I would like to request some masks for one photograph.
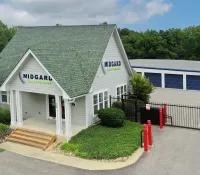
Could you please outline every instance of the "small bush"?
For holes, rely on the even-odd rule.
[[[150,98],[150,94],[154,91],[155,88],[151,82],[147,78],[142,76],[141,74],[135,73],[132,77],[130,81],[130,82],[132,86],[132,92],[136,97],[137,95],[137,98],[145,102],[146,103],[148,103]]]
[[[10,114],[10,110],[6,108],[0,108],[0,123],[7,124],[5,125],[10,125],[11,119]]]
[[[0,122],[0,136],[4,136],[4,135],[8,134],[9,130],[9,126],[4,124],[1,124]]]
[[[114,103],[113,101],[112,108],[114,108],[122,109],[122,102],[120,101],[115,101]]]
[[[98,116],[101,120],[101,124],[108,127],[122,127],[124,122],[125,116],[124,112],[120,109],[116,108],[104,108],[106,109],[102,109],[98,111]]]
[[[0,149],[0,153],[5,151],[5,149],[1,148]]]
[[[136,113],[137,110],[137,118],[140,118],[140,108],[143,106],[145,106],[145,103],[144,102],[140,100],[134,101],[134,98],[132,102],[131,100],[126,101],[125,99],[124,104],[124,110],[126,118],[132,117],[131,118],[135,117]],[[113,101],[112,108],[117,108],[122,109],[122,102],[120,101],[115,101],[114,103]],[[135,105],[135,103],[137,103],[136,107]],[[136,108],[137,105],[137,109],[134,108]]]

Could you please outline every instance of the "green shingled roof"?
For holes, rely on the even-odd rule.
[[[2,52],[0,55],[0,84],[4,82],[14,68],[26,52],[30,48],[32,51],[55,79],[71,98],[88,93],[90,89],[98,69],[101,62],[108,43],[111,36],[116,26],[114,25],[91,25],[87,26],[66,26],[38,27],[21,27],[13,38]]]

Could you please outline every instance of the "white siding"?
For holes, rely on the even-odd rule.
[[[45,119],[46,117],[46,95],[42,94],[31,93],[23,92],[22,93],[22,113],[24,118],[31,117],[39,117]]]
[[[121,53],[120,52],[119,45],[116,40],[116,33],[114,33],[110,39],[106,50],[104,56],[103,60],[109,61],[121,61],[121,65],[120,70],[109,71],[105,74],[103,73],[102,66],[100,65],[95,79],[92,86],[92,91],[89,95],[88,93],[87,104],[88,124],[89,125],[95,122],[96,120],[97,119],[93,117],[93,94],[100,91],[108,90],[109,95],[116,97],[116,88],[117,86],[125,84],[128,85],[129,75],[126,67]]]
[[[34,73],[44,75],[48,75],[47,73],[40,65],[35,59],[35,58],[30,55],[29,55],[25,62],[24,63],[9,83],[8,88],[8,89],[13,90],[17,90],[27,92],[31,92],[44,94],[61,95],[62,95],[62,93],[59,87],[53,81],[51,85],[37,84],[29,83],[23,84],[20,79],[19,76],[19,72],[21,71],[29,73]]]
[[[86,114],[85,101],[85,97],[79,97],[81,98],[77,98],[75,102],[76,102],[76,106],[71,106],[72,118],[72,125],[76,125],[85,127],[86,125]]]

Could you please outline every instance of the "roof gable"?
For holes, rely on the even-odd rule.
[[[15,36],[2,52],[0,56],[0,83],[3,83],[29,48],[34,54],[47,69],[65,91],[71,98],[88,93],[102,59],[107,46],[109,40],[115,28],[115,25],[100,25],[96,26],[70,26],[48,27],[21,27]]]

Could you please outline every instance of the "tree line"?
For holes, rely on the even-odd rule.
[[[118,29],[119,33],[129,59],[173,59],[196,60],[200,60],[200,26],[194,26],[183,29],[172,29],[156,31],[157,30],[148,30],[144,32],[139,32],[127,29],[128,28]],[[17,27],[9,27],[0,20],[0,53],[14,35],[16,33]]]
[[[16,31],[16,27],[9,27],[0,20],[0,54],[1,52],[11,39],[14,35]]]
[[[165,30],[156,31],[154,30],[148,30],[144,32],[138,32],[124,28],[125,29],[119,29],[119,32],[126,51],[129,59],[172,59],[195,60],[200,60],[200,26],[193,26],[183,29],[174,29],[176,28]]]

